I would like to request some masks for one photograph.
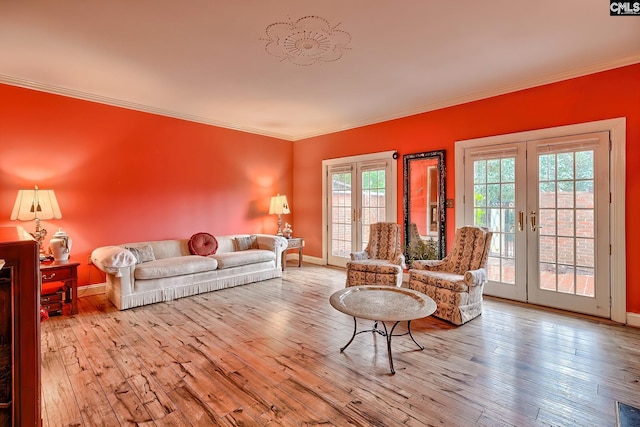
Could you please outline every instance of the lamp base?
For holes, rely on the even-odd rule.
[[[282,227],[281,214],[278,214],[278,229],[276,235],[277,236],[283,236]]]
[[[35,231],[32,233],[30,233],[34,238],[38,244],[39,248],[40,259],[41,261],[47,258],[44,249],[43,243],[45,238],[47,234],[47,230],[40,226],[40,221],[37,217],[35,220],[36,222]]]

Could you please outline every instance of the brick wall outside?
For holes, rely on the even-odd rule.
[[[560,264],[574,264],[574,244],[575,246],[575,262],[577,266],[594,267],[594,227],[593,194],[589,192],[576,192],[575,209],[573,203],[573,193],[565,193],[559,192],[557,199],[557,209],[552,209],[555,205],[555,193],[540,193],[539,205],[550,209],[541,208],[539,213],[542,227],[540,231],[540,262],[556,262]],[[554,260],[556,250],[555,243],[557,243],[558,259]],[[551,236],[544,236],[557,234],[558,238]],[[574,234],[576,238],[574,243]]]

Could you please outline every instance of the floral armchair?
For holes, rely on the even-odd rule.
[[[405,259],[401,247],[401,238],[400,225],[393,223],[376,223],[370,225],[370,233],[368,245],[364,251],[351,253],[351,261],[347,263],[347,273],[346,286],[371,285],[387,285],[400,287],[402,283],[402,274],[405,267]]]
[[[482,311],[482,294],[484,285],[487,281],[486,265],[492,234],[487,227],[466,226],[459,228],[456,232],[456,238],[451,252],[442,260],[415,261],[412,265],[409,278],[409,288],[425,293],[435,301],[437,306],[434,316],[444,319],[456,325],[461,325],[480,315]]]

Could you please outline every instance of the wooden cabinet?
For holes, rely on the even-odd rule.
[[[53,316],[62,315],[63,311],[63,300],[64,290],[59,290],[51,293],[42,294],[40,298],[40,302],[41,308],[47,312],[49,316]]]
[[[71,314],[78,314],[77,277],[78,279],[77,270],[79,263],[66,260],[67,261],[60,261],[44,262],[40,263],[41,280],[41,284],[56,282],[61,282],[63,285],[63,289],[65,296],[64,302],[71,304]],[[51,315],[62,314],[62,299],[56,299],[57,293],[48,293],[41,297],[41,304]],[[56,303],[53,308],[53,312],[44,306],[50,303]],[[60,310],[58,313],[58,305]]]
[[[40,289],[39,254],[37,243],[20,227],[0,227],[0,260],[5,261],[0,271],[0,426],[41,426],[41,393],[40,374],[41,370],[39,305]]]

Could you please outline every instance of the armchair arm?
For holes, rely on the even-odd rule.
[[[394,264],[401,266],[402,270],[406,268],[405,258],[404,254],[400,253],[400,254],[396,256],[396,257],[393,261]]]
[[[105,246],[94,250],[91,255],[91,260],[94,265],[102,271],[108,274],[114,275],[116,277],[122,277],[122,269],[134,266],[136,263],[136,257],[127,249],[117,246]]]
[[[362,251],[358,252],[354,252],[350,254],[351,258],[352,261],[356,261],[369,259],[369,256],[367,252],[365,251]]]
[[[487,281],[487,274],[485,268],[481,268],[476,270],[470,270],[465,272],[464,279],[465,284],[469,286],[473,286],[485,284]]]
[[[412,263],[411,268],[420,270],[437,271],[442,270],[443,260],[417,260]]]

